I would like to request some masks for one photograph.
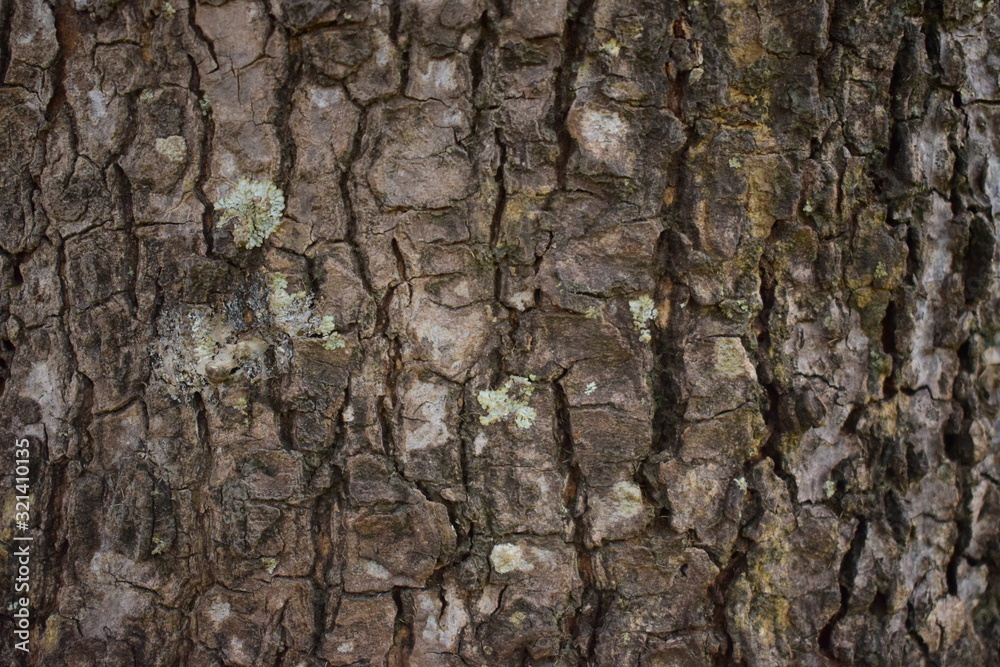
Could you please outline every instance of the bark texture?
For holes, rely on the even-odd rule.
[[[935,665],[998,665],[1000,572],[1000,280],[1000,10],[996,0],[242,0],[226,1],[0,0],[0,345],[4,452],[16,436],[32,439],[36,565],[32,654],[14,652],[5,618],[0,662],[36,665]],[[13,473],[3,468],[4,512],[14,503]],[[4,559],[4,602],[11,601],[13,564]],[[14,548],[6,523],[0,541],[6,555]]]

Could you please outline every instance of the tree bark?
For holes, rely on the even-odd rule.
[[[996,212],[1000,212],[1000,10],[996,0],[811,0],[243,0],[221,1],[0,0],[0,325],[4,598],[2,662],[29,665],[979,665],[1000,663],[1000,393],[1000,309]],[[30,651],[17,650],[17,550],[31,536]],[[9,523],[19,491],[14,446],[29,441],[29,526]]]

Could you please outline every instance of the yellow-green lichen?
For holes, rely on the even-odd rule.
[[[536,410],[528,405],[534,389],[529,379],[518,376],[511,376],[498,390],[483,390],[478,393],[478,403],[488,413],[480,417],[480,424],[489,425],[502,419],[513,416],[516,425],[521,428],[528,428],[533,424],[536,417]]]
[[[168,544],[161,538],[157,536],[153,536],[151,540],[154,547],[151,551],[151,555],[158,555],[162,554],[167,550]]]
[[[172,162],[179,163],[185,162],[187,147],[185,139],[177,134],[163,138],[157,138],[155,141],[155,150]]]
[[[313,300],[304,290],[289,294],[287,277],[279,272],[271,275],[268,287],[268,305],[277,327],[292,337],[303,336],[320,338],[324,343],[324,348],[330,350],[345,348],[346,342],[342,335],[336,331],[334,317],[327,315],[320,318],[314,313]]]
[[[201,309],[196,308],[166,317],[160,322],[160,338],[154,350],[156,357],[155,374],[164,384],[168,394],[176,400],[204,389],[208,383],[207,367],[232,334],[227,327],[212,318],[209,313]]]
[[[258,247],[281,225],[285,206],[285,200],[282,191],[269,181],[260,181],[244,177],[239,180],[226,196],[215,203],[215,210],[220,212],[220,226],[224,226],[235,219],[234,238],[237,244],[246,249]]]
[[[640,341],[645,342],[650,342],[651,338],[650,323],[657,317],[658,312],[651,297],[647,295],[643,295],[638,298],[629,302],[630,309],[635,327],[640,334]]]
[[[526,559],[526,555],[524,550],[521,546],[513,544],[506,543],[496,545],[492,550],[490,556],[490,561],[495,571],[501,574],[505,574],[516,571],[521,572],[529,572],[534,569],[534,565]]]

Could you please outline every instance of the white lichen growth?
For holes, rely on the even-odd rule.
[[[529,379],[521,376],[511,376],[502,387],[496,390],[483,390],[478,393],[478,403],[488,413],[480,417],[480,424],[489,425],[502,419],[513,416],[516,425],[521,428],[528,428],[533,424],[536,417],[536,411],[528,403],[533,393],[534,389]]]
[[[164,383],[168,394],[176,400],[204,389],[208,385],[207,367],[228,339],[229,333],[224,327],[213,321],[203,309],[193,309],[184,314],[165,318],[161,325],[161,338],[156,350],[157,355],[156,374]]]
[[[833,497],[837,491],[836,484],[833,480],[827,480],[823,485],[823,489],[825,494],[828,499]]]
[[[596,382],[591,381],[587,386],[584,391],[584,395],[592,395],[597,389]]]
[[[271,276],[268,292],[268,305],[277,326],[290,336],[296,336],[308,334],[312,326],[312,300],[304,290],[291,294],[287,291],[288,285],[287,277],[283,274],[276,273]]]
[[[620,481],[613,486],[611,490],[611,499],[614,505],[614,514],[620,518],[630,518],[646,510],[642,498],[642,493],[640,488],[636,483],[625,481]]]
[[[182,136],[176,135],[163,138],[157,138],[155,141],[155,148],[157,152],[166,157],[170,162],[181,163],[185,162],[187,153],[187,145],[185,140]]]
[[[176,14],[176,10],[169,1],[163,5],[163,14],[170,18],[172,18]]]
[[[657,317],[658,312],[653,301],[649,295],[642,295],[637,299],[629,301],[629,304],[635,328],[640,334],[640,341],[645,342],[650,342],[651,338],[650,323]]]
[[[261,557],[261,562],[268,574],[273,574],[279,563],[279,559],[274,557]]]
[[[285,200],[282,191],[269,181],[260,181],[243,177],[226,196],[214,204],[216,210],[221,212],[220,225],[224,226],[234,219],[238,222],[234,226],[234,238],[238,245],[246,249],[259,247],[281,224],[285,207]]]
[[[622,44],[613,38],[601,45],[600,50],[615,58],[616,58],[620,55]]]
[[[736,486],[744,493],[748,490],[748,484],[745,477],[740,477],[735,479]]]
[[[317,329],[317,331],[324,341],[324,348],[328,350],[334,350],[346,347],[346,342],[342,335],[335,330],[334,318],[331,315],[323,316]]]
[[[203,306],[185,311],[169,313],[158,323],[160,336],[153,348],[155,375],[163,384],[169,396],[175,400],[182,400],[213,385],[225,385],[241,378],[252,382],[268,376],[265,358],[268,343],[258,338],[236,341],[233,329],[221,318]]]
[[[518,545],[506,543],[496,545],[492,550],[490,556],[490,561],[495,571],[501,574],[505,574],[516,571],[523,572],[529,572],[534,569],[534,565],[529,561],[525,557],[524,549]]]
[[[289,294],[287,277],[279,272],[271,275],[268,292],[268,305],[277,327],[292,337],[302,336],[309,337],[317,337],[324,341],[324,349],[333,350],[346,348],[346,342],[342,335],[336,331],[334,317],[327,315],[320,318],[314,313],[313,298],[304,291]]]
[[[168,545],[163,539],[157,536],[153,536],[151,540],[154,547],[151,551],[151,555],[160,555],[164,553]]]

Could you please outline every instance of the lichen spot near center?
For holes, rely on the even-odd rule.
[[[167,158],[170,162],[181,163],[185,162],[187,153],[187,145],[184,137],[177,135],[173,135],[163,138],[157,138],[155,141],[155,150],[162,155]]]
[[[533,424],[536,417],[536,411],[528,404],[534,390],[530,380],[520,376],[511,376],[498,390],[484,390],[479,392],[478,401],[480,405],[487,413],[480,416],[480,424],[488,425],[508,417],[513,417],[516,425],[521,428],[528,428]]]
[[[632,482],[622,481],[615,484],[612,488],[612,499],[615,505],[615,513],[624,518],[632,517],[646,510],[643,504],[641,488]]]
[[[523,572],[528,572],[534,569],[534,565],[525,558],[524,550],[520,546],[513,544],[506,543],[494,546],[490,556],[490,561],[495,571],[501,574],[505,574],[516,571]]]
[[[640,341],[645,342],[651,342],[651,322],[655,320],[658,314],[657,309],[651,297],[647,295],[643,295],[638,298],[629,302],[630,309],[632,316],[635,329],[640,333]]]
[[[573,128],[575,137],[583,149],[598,159],[606,162],[619,161],[626,152],[628,125],[618,113],[607,109],[586,108],[579,112],[572,120],[576,121]]]
[[[285,199],[282,191],[269,181],[260,181],[242,177],[228,194],[213,205],[215,210],[220,212],[220,227],[234,220],[234,241],[245,249],[258,248],[278,227],[282,223],[285,206]]]

